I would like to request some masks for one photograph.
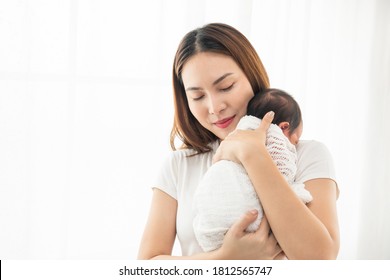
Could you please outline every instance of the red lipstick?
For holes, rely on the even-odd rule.
[[[214,125],[215,125],[220,128],[225,128],[229,126],[233,121],[235,117],[236,116],[231,116],[233,117],[225,118],[214,123]]]

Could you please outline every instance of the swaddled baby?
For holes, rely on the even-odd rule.
[[[221,246],[226,232],[245,212],[254,209],[258,210],[258,218],[245,231],[252,232],[257,230],[263,216],[263,212],[260,201],[246,171],[242,165],[228,160],[220,160],[211,166],[205,174],[195,193],[194,200],[194,209],[195,215],[193,226],[195,235],[200,246],[206,252],[214,250]],[[237,125],[237,129],[246,130],[254,130],[259,126],[262,117],[269,111],[275,111],[274,120],[266,134],[266,148],[281,173],[297,195],[305,203],[311,202],[312,198],[309,192],[304,188],[304,184],[294,182],[297,166],[297,157],[295,145],[297,144],[302,132],[302,121],[300,108],[295,100],[288,94],[278,89],[268,89],[254,96],[248,105],[248,115],[243,117]]]

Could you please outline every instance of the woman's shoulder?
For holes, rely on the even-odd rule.
[[[333,165],[333,159],[331,154],[329,150],[325,144],[319,141],[313,140],[300,140],[296,147],[297,148],[298,168],[301,167],[312,166],[313,164],[317,165],[320,163],[331,165]]]
[[[198,154],[195,150],[188,148],[184,148],[172,151],[169,152],[166,156],[166,161],[173,163],[171,162],[173,162],[181,164],[190,163],[197,163],[197,162],[206,160],[210,159],[214,155],[217,148],[218,148],[218,142],[214,142],[210,144],[211,150],[212,151],[204,153]]]
[[[313,140],[300,140],[297,146],[298,166],[297,175],[298,181],[303,182],[315,178],[328,178],[335,179],[335,173],[333,161],[333,158],[329,150],[325,144],[319,141]]]
[[[197,178],[201,178],[210,166],[212,162],[212,157],[217,146],[213,145],[212,149],[209,153],[197,154],[193,149],[181,149],[169,152],[163,157],[160,172],[156,185],[161,189],[162,189],[176,199],[177,195],[176,194],[181,187],[189,184],[189,180],[193,181]]]
[[[325,144],[319,141],[315,140],[300,140],[297,145],[297,151],[302,153],[303,152],[317,150],[321,151],[328,150]]]

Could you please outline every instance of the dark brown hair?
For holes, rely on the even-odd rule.
[[[196,29],[186,34],[180,43],[174,59],[173,70],[174,111],[174,120],[173,127],[171,131],[170,142],[172,149],[176,150],[174,141],[177,136],[183,143],[182,148],[189,148],[193,149],[198,153],[203,153],[211,150],[209,144],[219,138],[203,127],[192,114],[189,108],[185,90],[182,80],[182,71],[185,64],[191,57],[200,52],[212,52],[226,55],[233,58],[233,59],[243,71],[250,83],[253,91],[256,94],[269,87],[269,80],[265,69],[257,53],[249,41],[244,35],[234,28],[228,25],[219,23],[212,23]]]
[[[302,116],[300,108],[298,104],[293,97],[289,94],[281,90],[277,89],[270,88],[265,90],[260,94],[255,95],[248,103],[247,114],[257,117],[262,119],[267,112],[272,111],[275,113],[273,123],[278,125],[282,122],[289,122],[289,134],[293,133],[297,128],[302,121]]]

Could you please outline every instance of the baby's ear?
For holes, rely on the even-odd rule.
[[[285,131],[289,129],[289,122],[280,122],[278,126],[280,127],[282,131]]]

